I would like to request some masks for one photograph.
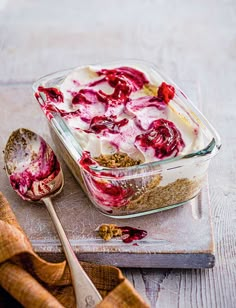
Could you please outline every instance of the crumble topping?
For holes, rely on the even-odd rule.
[[[135,160],[130,157],[127,153],[123,153],[119,152],[118,153],[107,155],[102,154],[94,159],[99,165],[106,167],[114,168],[123,167],[128,167],[141,164],[141,160]]]

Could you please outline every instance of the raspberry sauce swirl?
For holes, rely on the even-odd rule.
[[[147,133],[136,136],[135,145],[140,147],[146,151],[151,148],[154,150],[154,154],[158,159],[162,159],[166,157],[175,156],[182,150],[185,145],[180,132],[176,127],[174,123],[165,119],[158,119],[151,124]]]

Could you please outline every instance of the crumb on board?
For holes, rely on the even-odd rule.
[[[101,238],[107,241],[109,241],[111,238],[120,236],[122,235],[122,231],[117,225],[113,224],[104,224],[99,227],[98,233]]]

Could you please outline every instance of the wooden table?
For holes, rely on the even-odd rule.
[[[146,0],[114,1],[116,0],[58,1],[0,0],[0,86],[1,126],[0,145],[2,150],[11,131],[20,127],[27,127],[39,133],[51,143],[45,118],[32,98],[31,84],[39,77],[54,71],[87,63],[99,62],[123,58],[139,58],[153,62],[175,80],[188,93],[189,81],[197,86],[203,112],[222,135],[223,148],[219,155],[212,161],[209,172],[209,185],[216,250],[216,263],[214,269],[196,270],[127,268],[122,271],[152,307],[215,307],[230,308],[236,307],[236,240],[236,166],[235,162],[236,144],[235,122],[236,118],[235,100],[236,78],[236,2],[227,0],[201,0],[197,1],[187,0],[178,1]],[[1,171],[0,186],[2,191],[11,203],[19,221],[23,226],[27,213],[23,204],[8,185],[6,175]],[[36,227],[43,232],[49,227],[49,232],[53,232],[53,227],[46,223],[42,224],[36,219],[42,208],[34,208],[34,216],[27,217],[32,220],[32,228]],[[70,194],[76,193],[78,188],[74,183]],[[66,171],[67,180],[74,181],[70,173]],[[3,160],[1,156],[0,168],[3,169]],[[57,201],[62,203],[64,195]]]

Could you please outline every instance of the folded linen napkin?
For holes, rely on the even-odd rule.
[[[5,197],[0,192],[0,307],[13,307],[12,304],[10,306],[4,305],[6,294],[8,293],[13,297],[24,307],[44,308],[51,307],[55,308],[66,307],[66,308],[75,307],[75,300],[72,287],[69,269],[65,261],[60,263],[49,263],[39,257],[34,251],[29,241],[24,232],[19,225]],[[133,307],[148,307],[148,306],[118,268],[110,266],[99,265],[83,262],[81,262],[82,266],[101,294],[103,298],[102,302],[97,306],[98,308]]]

